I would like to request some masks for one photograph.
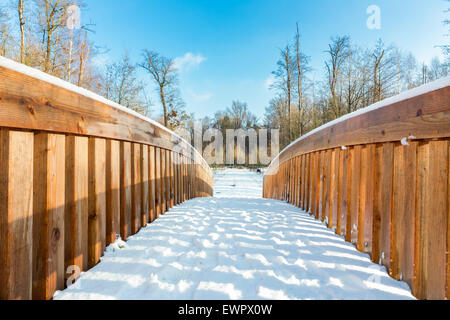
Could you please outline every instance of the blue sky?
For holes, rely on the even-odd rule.
[[[314,1],[296,0],[96,0],[90,0],[88,10],[82,13],[82,23],[95,22],[96,33],[92,36],[95,43],[109,49],[108,53],[97,58],[97,63],[116,60],[127,50],[135,62],[140,59],[142,49],[146,48],[157,51],[166,56],[179,59],[182,96],[186,103],[186,111],[195,113],[196,117],[211,116],[217,111],[230,105],[232,100],[238,99],[247,102],[251,111],[262,119],[264,110],[274,93],[266,87],[271,74],[275,68],[280,48],[294,38],[296,21],[300,24],[303,52],[311,58],[311,66],[314,70],[310,77],[320,78],[323,74],[325,51],[332,36],[348,34],[354,43],[363,46],[373,46],[379,37],[387,44],[394,43],[403,50],[413,52],[419,61],[429,62],[433,57],[441,55],[440,49],[434,46],[450,42],[445,36],[447,29],[442,23],[446,15],[443,11],[450,7],[450,1],[442,0],[319,0]],[[366,26],[367,15],[366,10],[369,5],[378,5],[381,10],[381,30],[369,30]],[[156,95],[152,100],[155,105],[154,118],[161,112]],[[143,74],[145,80],[151,80]]]

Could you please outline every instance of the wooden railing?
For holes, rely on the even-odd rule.
[[[97,264],[106,247],[119,236],[125,240],[156,219],[173,206],[192,198],[212,196],[212,173],[208,165],[192,146],[172,132],[153,121],[94,94],[32,69],[0,57],[0,299],[50,299],[56,290],[64,289],[67,279],[73,275],[75,269],[85,271]]]
[[[383,264],[393,278],[407,282],[415,296],[421,299],[450,299],[450,184],[450,150],[450,76],[439,81],[412,90],[351,114],[321,127],[291,144],[272,162],[265,175],[263,197],[287,201],[303,209],[323,221],[338,234],[356,245],[358,250],[369,253],[373,262]]]

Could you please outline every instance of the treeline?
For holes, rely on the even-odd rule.
[[[215,113],[212,118],[206,117],[201,120],[203,134],[210,128],[218,129],[224,137],[227,129],[267,129],[270,135],[270,129],[279,129],[279,146],[280,150],[298,138],[317,127],[351,112],[413,88],[449,75],[450,71],[450,46],[444,45],[442,49],[446,60],[442,61],[436,56],[429,64],[418,62],[412,53],[404,51],[394,45],[387,46],[380,38],[372,47],[366,48],[354,44],[349,36],[338,36],[332,38],[326,49],[327,58],[324,62],[322,79],[311,79],[312,68],[309,63],[311,59],[302,50],[300,29],[298,25],[293,40],[280,50],[280,56],[272,75],[273,79],[271,87],[275,95],[267,107],[263,118],[258,118],[249,111],[247,103],[240,101],[233,101],[229,107]],[[193,137],[194,130],[192,123],[187,123]],[[250,152],[248,140],[246,146],[247,160]],[[203,149],[209,143],[203,142]],[[223,148],[225,151],[225,138]],[[449,24],[449,20],[443,23]]]
[[[280,145],[282,149],[291,142],[314,128],[361,108],[365,107],[401,92],[446,76],[450,73],[450,53],[449,46],[442,46],[446,61],[441,61],[437,56],[428,64],[418,62],[412,53],[406,52],[394,45],[387,46],[381,39],[372,47],[366,48],[353,44],[349,36],[339,36],[332,38],[326,50],[327,58],[324,62],[323,79],[315,80],[310,78],[311,69],[309,63],[309,57],[302,51],[300,33],[297,25],[297,31],[293,40],[280,50],[280,57],[277,63],[277,67],[273,74],[273,83],[272,88],[276,95],[270,102],[263,121],[266,128],[280,128]]]
[[[129,55],[125,52],[119,61],[105,64],[96,63],[97,59],[108,50],[97,45],[90,39],[95,31],[95,26],[94,22],[84,23],[82,12],[87,9],[87,0],[3,0],[0,4],[0,55],[40,70],[69,82],[97,93],[111,100],[145,115],[150,116],[152,103],[149,97],[149,83],[145,83],[138,75],[138,69],[147,72],[153,88],[156,89],[162,108],[162,118],[158,120],[168,127],[175,128],[188,118],[184,110],[184,103],[179,93],[177,72],[174,59],[167,58],[154,51],[146,49],[142,51],[141,60],[137,62],[131,61]]]

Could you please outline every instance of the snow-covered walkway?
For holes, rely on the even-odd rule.
[[[65,290],[56,294],[55,299],[367,299],[413,299],[407,283],[392,280],[386,273],[384,268],[370,262],[369,256],[358,252],[353,245],[347,243],[324,225],[296,207],[283,202],[261,198],[262,176],[247,170],[228,169],[217,172],[215,176],[215,197],[192,200],[176,207],[129,239],[124,247],[119,242],[109,247],[100,264],[83,274],[76,284]]]

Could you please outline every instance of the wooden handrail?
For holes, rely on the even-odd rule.
[[[359,250],[370,254],[373,261],[384,265],[392,277],[406,281],[410,286],[414,295],[421,299],[450,299],[450,266],[448,253],[450,249],[450,142],[450,76],[409,91],[338,119],[317,129],[295,141],[281,152],[272,162],[264,176],[263,197],[287,201],[299,207],[325,222],[331,228],[335,228],[337,234],[345,236],[346,240],[355,244]]]
[[[213,177],[211,169],[195,148],[176,134],[154,121],[90,92],[39,71],[0,57],[0,299],[51,299],[55,291],[63,289],[67,283],[79,277],[77,271],[85,271],[97,264],[106,247],[119,236],[125,240],[169,210],[173,206],[192,198],[213,196]]]

